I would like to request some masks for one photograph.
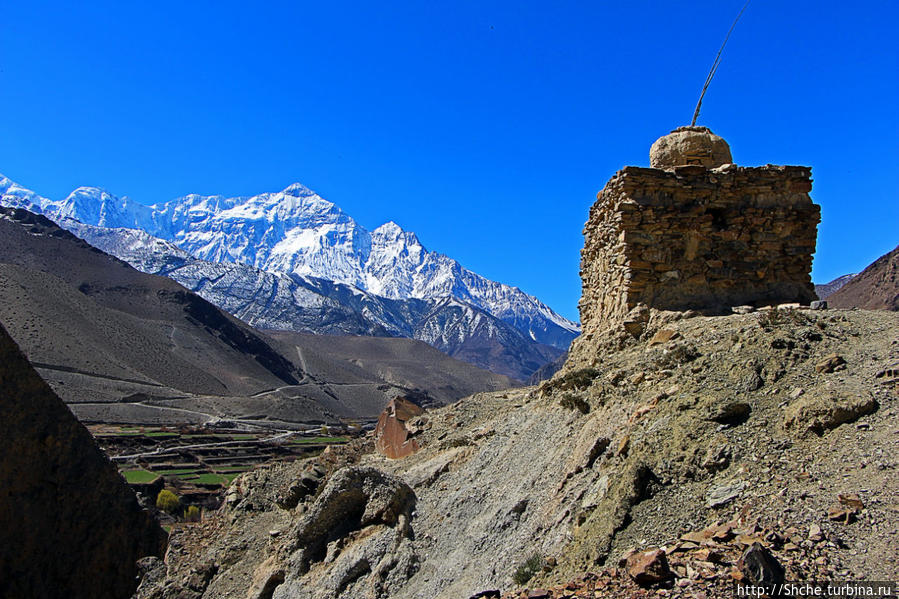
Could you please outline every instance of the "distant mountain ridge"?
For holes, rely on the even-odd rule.
[[[426,250],[415,235],[390,222],[369,232],[334,205],[298,183],[280,192],[233,198],[192,195],[149,207],[95,188],[79,188],[62,201],[51,201],[0,176],[0,203],[43,213],[97,246],[144,271],[168,276],[254,326],[311,332],[403,336],[424,340],[449,354],[521,380],[560,355],[579,332],[579,326],[555,313],[538,299],[512,287],[486,279],[444,255]]]
[[[826,299],[845,285],[850,282],[853,278],[857,276],[857,273],[852,273],[843,275],[825,284],[814,284],[815,291],[819,299]]]
[[[828,297],[828,303],[834,308],[854,308],[899,311],[899,245],[876,260],[838,290]]]
[[[402,337],[421,340],[451,356],[519,380],[524,380],[536,369],[560,355],[561,350],[535,342],[519,330],[484,311],[453,298],[400,300],[381,297],[347,285],[313,277],[272,273],[242,264],[210,262],[194,258],[173,244],[133,229],[111,229],[86,225],[70,219],[61,219],[61,225],[98,248],[125,261],[141,271],[170,278],[247,323],[260,329],[281,330],[305,333]]]

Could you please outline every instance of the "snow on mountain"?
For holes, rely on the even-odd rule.
[[[819,299],[825,299],[843,287],[858,275],[858,273],[851,273],[849,274],[843,275],[825,284],[816,284],[814,285],[816,293]]]
[[[317,333],[408,337],[424,341],[450,355],[484,368],[521,380],[526,379],[533,371],[562,353],[559,349],[533,342],[512,326],[477,308],[453,298],[430,300],[385,298],[336,282],[293,274],[289,275],[266,272],[244,264],[206,261],[194,258],[173,244],[137,230],[95,227],[69,219],[60,219],[63,226],[92,245],[125,261],[141,271],[169,277],[218,306],[257,328]]]
[[[197,259],[247,265],[267,272],[330,280],[390,299],[439,300],[451,296],[484,311],[521,331],[531,340],[564,349],[579,332],[578,325],[558,315],[542,302],[514,287],[491,281],[469,270],[448,256],[427,250],[414,233],[405,231],[392,221],[369,232],[334,204],[297,182],[278,193],[265,193],[250,197],[234,197],[190,195],[148,207],[98,189],[81,187],[61,202],[53,202],[0,177],[3,204],[33,209],[55,219],[70,218],[99,227],[138,229],[172,243]]]

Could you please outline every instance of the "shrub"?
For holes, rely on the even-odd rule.
[[[185,520],[192,522],[198,522],[200,519],[201,513],[199,508],[194,505],[190,505],[187,509],[185,513]]]
[[[576,409],[585,414],[589,413],[590,409],[589,405],[581,396],[565,392],[560,399],[560,405],[568,409]]]
[[[532,579],[534,575],[542,569],[544,561],[542,557],[538,554],[534,553],[518,566],[512,577],[514,582],[519,586],[523,586]]]
[[[180,498],[174,493],[167,489],[163,489],[158,494],[156,502],[156,507],[161,510],[174,515],[180,507]]]

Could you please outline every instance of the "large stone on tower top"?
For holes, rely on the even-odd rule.
[[[685,126],[676,129],[669,134],[656,140],[650,150],[650,167],[661,169],[671,169],[676,166],[689,165],[701,165],[707,168],[714,168],[733,162],[729,146],[723,138],[714,134],[707,127]]]

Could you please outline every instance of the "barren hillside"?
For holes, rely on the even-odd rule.
[[[485,590],[509,591],[518,586],[512,576],[535,553],[542,564],[527,586],[549,586],[580,577],[570,588],[588,588],[584,572],[601,573],[612,596],[626,596],[639,586],[616,563],[633,548],[664,547],[670,554],[672,592],[686,596],[699,589],[711,597],[731,597],[736,560],[752,541],[762,543],[787,570],[789,579],[895,579],[899,571],[899,546],[893,531],[897,516],[897,386],[899,382],[899,316],[887,312],[776,310],[729,316],[684,318],[682,313],[653,312],[644,336],[598,350],[588,365],[574,362],[543,387],[475,395],[411,422],[422,451],[399,461],[365,453],[359,466],[322,481],[313,495],[290,494],[310,466],[301,463],[246,475],[233,483],[226,507],[209,522],[175,532],[177,551],[169,551],[167,571],[142,587],[142,597],[468,597]],[[183,596],[192,570],[206,563],[218,564],[215,574]],[[731,523],[701,544],[678,540],[716,524]],[[693,550],[710,549],[717,558],[698,559]],[[843,506],[840,495],[860,502]]]
[[[839,308],[847,308],[882,309],[895,311],[899,310],[899,247],[879,258],[858,275],[827,298],[829,305]]]

